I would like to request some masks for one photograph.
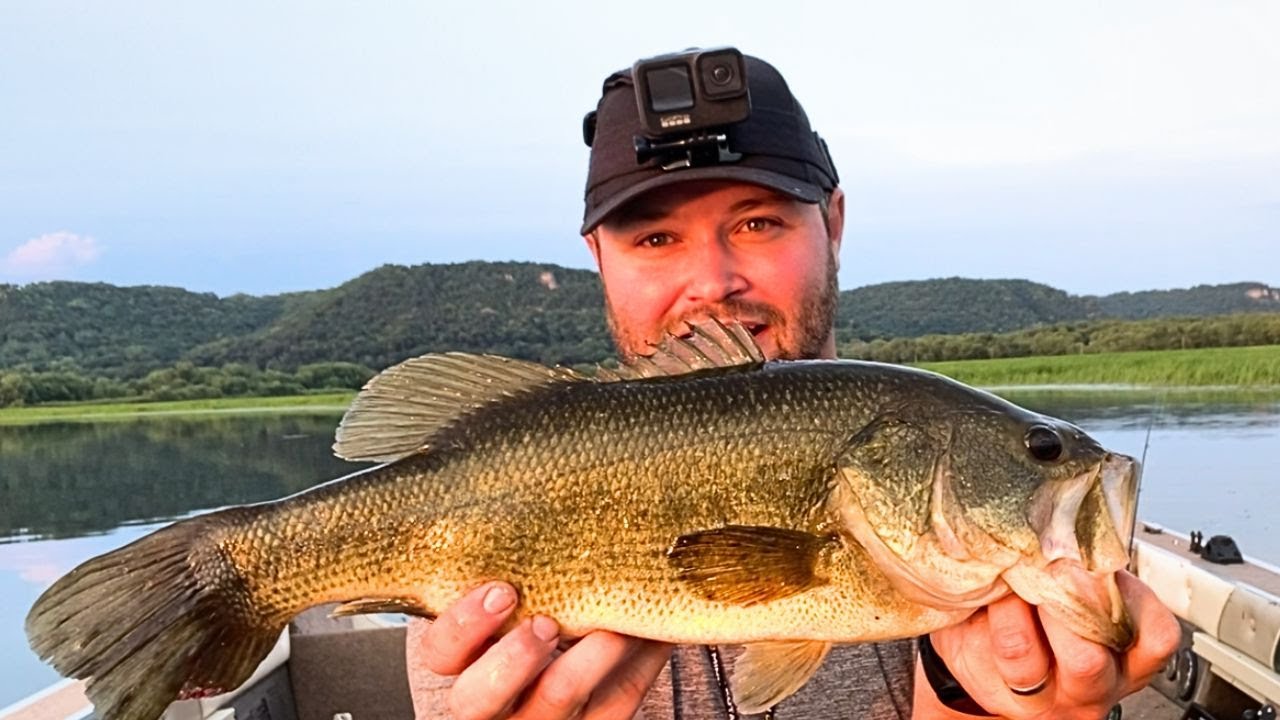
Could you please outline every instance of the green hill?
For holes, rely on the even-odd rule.
[[[954,277],[943,279],[886,283],[862,287],[841,293],[837,324],[840,339],[853,338],[868,339],[976,332],[1004,332],[1032,326],[1087,318],[1090,314],[1089,302],[1054,288],[1024,280],[978,280]]]
[[[264,327],[291,310],[304,306],[314,293],[257,297],[242,295],[220,298],[210,293],[194,293],[178,288],[153,286],[119,287],[103,283],[47,282],[22,286],[0,285],[0,368],[28,366],[34,369],[50,369],[68,363],[90,373],[111,376],[133,376],[181,359],[192,347],[222,338],[242,336]]]
[[[541,264],[472,262],[454,265],[383,266],[324,293],[313,302],[245,335],[221,339],[192,349],[185,357],[199,365],[219,365],[233,361],[290,370],[307,363],[341,359],[377,369],[425,352],[452,350],[495,353],[550,363],[592,362],[608,356],[611,348],[601,311],[599,282],[596,273]]]
[[[1098,316],[1127,319],[1142,319],[1175,316],[1199,316],[1261,311],[1280,312],[1280,290],[1257,283],[1236,283],[1223,285],[1200,285],[1189,289],[1155,290],[1136,292],[1124,292],[1088,299],[1097,309]]]
[[[0,368],[32,371],[73,370],[89,376],[128,379],[183,361],[206,367],[236,363],[291,371],[310,362],[346,361],[377,369],[407,357],[431,351],[456,350],[500,353],[544,362],[575,363],[600,360],[612,353],[602,314],[599,278],[594,272],[528,262],[473,262],[449,265],[383,266],[332,289],[262,297],[238,295],[225,298],[168,287],[118,287],[101,283],[49,282],[22,286],[0,285]],[[1255,282],[1102,296],[1077,296],[1027,280],[982,280],[948,278],[873,285],[841,292],[837,325],[840,342],[964,333],[999,333],[1066,322],[1280,311],[1280,291]]]

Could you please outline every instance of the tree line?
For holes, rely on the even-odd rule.
[[[975,333],[841,342],[839,356],[908,364],[942,361],[1155,350],[1280,345],[1280,313],[1247,313],[1228,316],[1127,321],[1070,322],[1007,333]],[[341,361],[309,363],[292,370],[263,369],[249,363],[228,363],[217,366],[203,366],[184,360],[133,379],[121,379],[89,373],[67,361],[47,371],[23,367],[0,371],[0,407],[60,402],[116,400],[150,401],[273,396],[356,390],[376,372],[366,364]],[[480,350],[501,353],[509,344]]]
[[[180,361],[172,366],[151,371],[141,378],[126,380],[90,375],[73,366],[44,371],[13,369],[0,372],[0,407],[27,406],[45,403],[118,400],[145,401],[191,400],[230,397],[267,397],[357,390],[374,375],[374,371],[366,366],[347,362],[327,362],[304,365],[293,372],[260,369],[244,363],[227,364],[219,367],[199,367],[188,361]]]
[[[1003,333],[971,333],[887,339],[844,341],[837,346],[842,357],[906,364],[945,361],[1097,353],[1269,345],[1280,344],[1280,313],[1243,313],[1233,315],[1127,321],[1109,320],[1063,323]]]

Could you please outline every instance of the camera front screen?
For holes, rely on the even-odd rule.
[[[659,113],[691,108],[694,104],[693,89],[687,66],[681,65],[656,68],[645,71],[645,81],[648,87],[651,111]]]

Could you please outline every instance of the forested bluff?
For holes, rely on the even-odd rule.
[[[223,296],[158,286],[120,287],[107,284],[58,281],[17,286],[0,284],[0,406],[115,398],[158,400],[247,395],[280,395],[359,387],[374,371],[416,355],[445,350],[494,353],[551,364],[586,365],[610,358],[612,351],[603,317],[599,277],[593,272],[547,264],[479,261],[457,264],[385,265],[332,289],[267,296]],[[907,362],[1143,350],[1280,344],[1280,290],[1256,281],[1083,297],[1030,281],[949,278],[870,285],[840,292],[836,337],[841,357]]]

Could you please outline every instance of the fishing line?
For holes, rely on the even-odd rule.
[[[1134,521],[1131,525],[1128,547],[1131,554],[1133,551],[1133,546],[1138,522],[1136,516],[1141,491],[1142,477],[1145,472],[1146,462],[1154,426],[1163,409],[1169,391],[1166,387],[1158,397],[1148,420],[1142,452],[1135,481],[1134,514]]]
[[[1156,404],[1148,420],[1141,459],[1140,463],[1145,465],[1146,458],[1150,444],[1151,437],[1154,425],[1158,417],[1163,410],[1164,404],[1169,390],[1166,388],[1157,399]]]

